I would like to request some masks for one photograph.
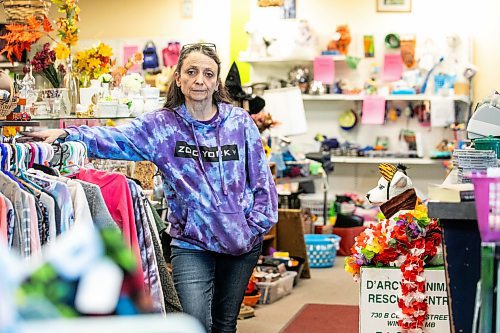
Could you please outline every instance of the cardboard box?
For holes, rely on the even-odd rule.
[[[400,310],[397,303],[400,291],[401,277],[401,272],[399,268],[389,268],[361,267],[360,301],[360,333],[400,333],[401,330],[398,325],[398,314]],[[435,333],[450,332],[450,318],[448,306],[448,299],[444,267],[440,266],[438,267],[426,268],[424,275],[426,279],[426,292],[428,304],[428,316],[424,326],[424,333]]]

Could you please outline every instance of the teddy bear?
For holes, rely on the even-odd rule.
[[[347,25],[339,25],[336,30],[336,32],[333,37],[331,41],[328,43],[327,48],[330,51],[337,51],[343,55],[347,55],[349,45],[351,41],[351,36],[349,28]]]

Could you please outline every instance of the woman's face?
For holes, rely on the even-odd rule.
[[[199,52],[192,52],[185,58],[179,73],[175,72],[174,76],[177,86],[180,87],[183,94],[185,96],[186,102],[201,102],[206,101],[211,103],[213,94],[218,88],[218,80],[217,76],[218,68],[217,63],[211,58]]]

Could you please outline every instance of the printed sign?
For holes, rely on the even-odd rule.
[[[402,333],[398,323],[398,313],[400,310],[397,303],[400,290],[401,272],[399,268],[379,268],[361,267],[360,318],[360,333]],[[425,269],[427,303],[429,304],[427,319],[424,325],[424,333],[435,333],[450,332],[450,319],[448,307],[448,298],[445,280],[445,273],[444,268]]]

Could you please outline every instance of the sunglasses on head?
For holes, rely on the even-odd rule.
[[[213,49],[214,53],[216,50],[216,45],[213,43],[193,43],[191,44],[186,44],[182,46],[181,51],[182,52],[185,50],[191,49],[195,49],[200,48],[198,49],[204,48],[208,48]]]

